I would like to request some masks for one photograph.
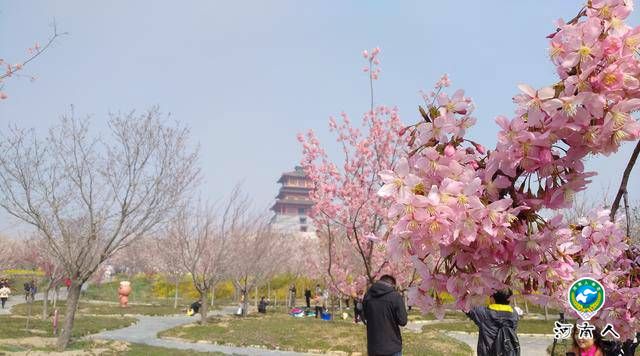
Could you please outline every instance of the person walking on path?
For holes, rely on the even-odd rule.
[[[2,308],[3,309],[5,308],[5,304],[11,293],[11,291],[7,285],[3,284],[2,284],[0,288],[0,300]]]
[[[28,302],[29,300],[31,287],[29,282],[25,282],[24,285],[25,298],[25,302]]]
[[[520,347],[517,333],[518,315],[509,304],[509,300],[512,295],[511,290],[497,290],[490,298],[491,305],[487,306],[476,307],[470,310],[467,315],[479,328],[477,351],[478,356],[520,356]]]
[[[373,356],[402,356],[402,339],[400,327],[407,325],[407,313],[402,296],[396,290],[396,281],[394,277],[389,275],[383,275],[380,279],[371,286],[363,298],[362,320],[367,329],[367,341],[368,355]]]
[[[306,288],[304,293],[307,309],[310,309],[311,306],[310,305],[311,295],[312,297],[311,290],[308,288]]]

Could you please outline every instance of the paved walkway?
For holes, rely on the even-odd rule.
[[[254,347],[235,347],[203,343],[194,343],[171,340],[167,340],[158,338],[157,334],[163,331],[182,325],[192,323],[200,317],[190,317],[182,315],[166,316],[151,316],[137,315],[135,317],[139,320],[136,324],[125,328],[107,331],[101,333],[88,336],[87,338],[117,340],[148,345],[168,348],[206,352],[220,352],[232,355],[248,355],[252,356],[267,355],[298,356],[304,355],[309,356],[314,354],[309,354],[265,349]],[[5,309],[0,309],[0,315],[6,315],[11,314],[10,309],[15,305],[25,303],[24,295],[14,295],[9,298],[5,305]],[[219,311],[215,311],[209,314],[210,316],[217,315],[226,315],[231,314],[235,311],[236,307],[229,307]],[[59,300],[66,300],[66,290],[60,290],[58,297]],[[35,300],[43,300],[43,293],[36,293]],[[52,300],[53,293],[50,293],[50,300]]]
[[[168,348],[187,350],[194,350],[204,352],[220,352],[233,355],[248,355],[252,356],[267,355],[281,355],[286,356],[313,355],[302,353],[271,350],[254,347],[236,347],[197,342],[185,342],[158,338],[157,334],[163,331],[182,325],[192,323],[200,317],[190,317],[182,315],[176,315],[174,316],[136,316],[139,322],[127,328],[112,330],[89,336],[89,338],[98,339],[116,340]],[[209,314],[210,316],[215,315],[226,315],[234,313],[235,307],[228,307],[220,311],[215,311]]]
[[[553,343],[553,335],[545,335],[519,334],[518,336],[521,347],[521,356],[536,356],[547,355],[546,348]],[[474,352],[473,355],[476,355],[475,351],[477,346],[478,333],[471,333],[450,331],[445,334],[469,345]]]
[[[26,303],[24,294],[19,294],[17,295],[13,295],[9,297],[5,305],[5,309],[0,309],[0,315],[6,315],[11,314],[10,310],[14,305]],[[58,296],[58,300],[66,300],[66,293],[67,293],[66,289],[62,288],[59,292]],[[43,293],[36,293],[35,298],[33,298],[37,301],[42,300],[44,295]],[[52,303],[54,294],[53,292],[49,292],[49,302]]]
[[[160,347],[205,352],[220,352],[232,355],[247,355],[254,356],[267,355],[300,356],[304,355],[309,356],[314,354],[285,351],[271,350],[255,347],[238,347],[219,345],[201,342],[187,342],[158,338],[157,333],[182,325],[193,323],[199,317],[190,317],[182,315],[166,316],[151,316],[137,315],[138,323],[125,328],[107,331],[101,333],[88,336],[88,338],[98,339],[117,340]],[[522,349],[521,356],[533,356],[546,355],[546,349],[553,341],[553,337],[549,335],[534,335],[520,334],[519,338]],[[477,343],[478,333],[473,333],[449,331],[446,334],[469,345],[475,354]],[[24,295],[14,295],[9,298],[4,309],[0,309],[0,314],[10,314],[10,308],[15,305],[25,303]],[[406,328],[415,332],[420,332],[423,325],[441,322],[436,320],[410,322]],[[208,315],[229,315],[235,311],[235,307],[227,307],[220,311],[214,311]],[[59,300],[64,300],[66,296],[66,290],[60,290]],[[42,300],[43,294],[37,293],[34,300]],[[458,319],[442,321],[459,321]]]

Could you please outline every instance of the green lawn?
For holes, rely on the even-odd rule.
[[[148,305],[130,304],[127,308],[122,308],[117,304],[95,303],[80,301],[77,313],[82,314],[112,315],[131,314],[154,315],[163,315],[180,314],[183,312],[179,309],[174,309],[172,304],[154,304]],[[28,311],[28,304],[17,304],[11,309],[12,313],[18,315],[27,315]],[[42,301],[37,301],[32,304],[32,315],[39,316],[42,312]],[[65,301],[58,301],[57,307],[61,316],[65,311]],[[49,306],[49,313],[52,315],[53,311]]]
[[[172,304],[173,299],[168,298],[159,298],[154,295],[153,290],[153,279],[148,277],[144,278],[138,277],[130,278],[120,277],[119,279],[112,282],[97,284],[93,284],[89,285],[83,297],[84,299],[110,301],[117,302],[118,300],[118,295],[117,291],[119,284],[119,280],[130,280],[131,282],[132,292],[128,299],[130,303],[168,302],[170,300]]]
[[[518,333],[535,334],[553,334],[554,320],[545,321],[543,320],[521,319],[518,323]],[[428,330],[453,331],[475,332],[479,331],[477,327],[471,320],[462,320],[459,322],[444,322],[425,325],[423,329]]]
[[[50,320],[31,319],[29,329],[25,329],[26,325],[26,317],[20,317],[4,315],[0,317],[0,344],[3,344],[1,339],[21,338],[32,336],[40,336],[44,337],[51,336],[53,328]],[[103,330],[122,328],[130,325],[137,321],[135,318],[127,317],[109,317],[77,316],[75,319],[72,336],[77,337],[97,333]],[[61,327],[62,321],[60,318],[59,324]]]
[[[66,351],[79,350],[84,351],[88,354],[92,355],[96,354],[108,356],[124,355],[133,356],[146,356],[150,355],[159,356],[187,356],[191,355],[218,356],[225,355],[224,353],[214,352],[199,352],[192,350],[181,350],[150,346],[142,344],[133,344],[116,341],[101,341],[79,340],[70,344]],[[0,344],[0,356],[2,351],[7,352],[22,352],[27,353],[40,351],[55,354],[56,349],[53,347],[30,347],[22,345],[8,344],[3,344]],[[55,341],[51,340],[52,344]]]
[[[229,344],[241,346],[261,345],[269,349],[279,349],[299,351],[320,352],[337,351],[366,353],[366,338],[364,325],[340,320],[328,322],[310,318],[294,318],[284,314],[269,314],[265,315],[254,315],[244,318],[212,318],[208,325],[189,325],[175,328],[161,333],[161,337],[174,337],[193,341],[204,340],[221,344]],[[404,341],[403,355],[427,355],[446,354],[451,356],[468,355],[471,351],[468,346],[434,330],[428,330],[422,333],[405,332],[403,335]]]
[[[434,314],[430,313],[424,314],[418,310],[414,309],[408,311],[408,320],[412,321],[423,320],[435,320],[437,319]],[[446,311],[445,314],[444,319],[449,319],[466,320],[467,316],[463,312],[459,311],[455,311]]]

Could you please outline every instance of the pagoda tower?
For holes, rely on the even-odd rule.
[[[283,173],[276,183],[281,183],[281,186],[275,202],[271,209],[275,214],[271,222],[273,228],[283,233],[308,236],[315,235],[312,222],[308,216],[313,203],[309,197],[309,193],[313,190],[313,183],[306,175],[302,167],[296,166],[294,171]]]

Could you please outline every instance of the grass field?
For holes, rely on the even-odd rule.
[[[50,320],[42,320],[33,318],[30,321],[29,329],[26,329],[26,318],[21,316],[12,316],[4,315],[0,317],[0,345],[3,339],[21,338],[35,336],[42,336],[44,337],[53,335],[53,327]],[[135,318],[118,316],[114,317],[110,317],[76,316],[72,336],[77,337],[95,333],[105,330],[121,328],[133,324],[136,320]],[[62,322],[61,318],[59,326]]]
[[[161,304],[158,303],[149,305],[145,304],[141,305],[135,304],[131,304],[125,308],[121,308],[118,304],[112,303],[93,303],[85,301],[80,301],[77,313],[81,315],[83,314],[94,315],[115,315],[130,314],[153,315],[163,315],[180,314],[182,309],[174,309],[173,305]],[[28,304],[17,304],[11,310],[14,315],[27,315],[28,311]],[[37,301],[32,304],[32,315],[36,316],[40,316],[42,312],[42,301]],[[65,311],[65,301],[58,301],[57,306],[60,315],[63,315]],[[53,313],[51,306],[48,312]]]
[[[89,355],[97,355],[114,356],[118,355],[137,356],[147,356],[151,355],[158,356],[187,356],[196,354],[206,356],[218,356],[225,355],[224,353],[212,352],[207,353],[190,350],[180,350],[157,347],[140,344],[132,344],[123,342],[111,341],[98,341],[80,340],[70,344],[66,351],[82,351]],[[57,354],[54,346],[55,340],[46,340],[50,346],[31,347],[18,344],[10,344],[0,343],[0,355],[4,352],[17,352],[27,354],[38,352],[50,354]]]
[[[518,333],[535,334],[553,334],[553,329],[554,321],[552,320],[546,321],[542,320],[522,319],[518,323]],[[477,326],[470,320],[462,320],[458,322],[444,322],[433,324],[428,324],[423,327],[426,330],[455,331],[472,332],[477,332],[478,330]]]
[[[315,352],[341,351],[350,353],[357,352],[366,354],[366,340],[365,329],[361,323],[357,325],[349,321],[323,321],[312,318],[294,318],[284,314],[269,314],[265,315],[255,315],[244,318],[212,318],[210,323],[206,325],[189,325],[176,328],[164,332],[159,336],[178,338],[193,341],[204,340],[211,342],[241,346],[259,345],[271,349],[276,349]],[[431,355],[446,354],[451,356],[468,355],[471,351],[468,346],[434,330],[428,330],[422,333],[405,332],[403,335],[404,341],[403,355]]]

